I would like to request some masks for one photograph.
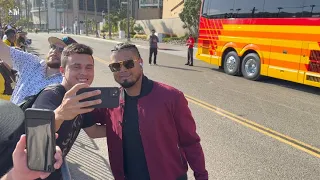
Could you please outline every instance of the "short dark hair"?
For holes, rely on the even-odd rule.
[[[117,52],[121,50],[128,50],[136,54],[139,59],[141,58],[141,57],[140,53],[138,49],[134,44],[126,43],[120,43],[116,45],[111,51],[113,53]]]
[[[67,64],[68,58],[70,56],[74,54],[86,54],[91,56],[92,58],[93,52],[92,48],[86,45],[82,44],[74,43],[64,48],[64,49],[61,56],[61,67],[65,68]]]
[[[8,29],[5,31],[5,35],[10,36],[17,34],[15,33],[17,32],[13,29]]]

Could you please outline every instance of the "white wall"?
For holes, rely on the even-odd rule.
[[[169,19],[162,19],[144,20],[138,20],[137,19],[136,24],[140,24],[143,27],[146,34],[151,34],[151,30],[154,29],[159,33],[174,34],[175,34],[178,36],[184,36],[186,32],[187,34],[188,32],[188,30],[183,28],[184,23],[179,19],[181,18],[171,18]]]

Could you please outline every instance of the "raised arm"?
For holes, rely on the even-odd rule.
[[[25,69],[31,67],[36,64],[40,62],[41,60],[38,56],[32,55],[34,54],[24,52],[20,50],[16,49],[12,47],[7,46],[6,44],[1,41],[0,44],[0,59],[7,63],[8,64],[13,68],[19,72],[21,72]]]

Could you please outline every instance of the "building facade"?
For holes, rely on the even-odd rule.
[[[182,12],[184,5],[184,0],[163,0],[163,14],[162,18],[164,19],[171,18],[176,18],[180,16],[178,15]]]
[[[94,21],[95,17],[95,3],[94,5],[95,0],[29,0],[31,5],[31,9],[30,10],[33,22],[35,28],[39,28],[45,30],[47,29],[52,30],[62,30],[63,28],[67,28],[73,32],[77,32],[81,29],[84,29],[84,24],[86,17],[86,13],[88,21]],[[96,0],[97,14],[96,18],[97,22],[102,22],[102,11],[107,12],[107,0]],[[111,0],[111,2],[115,1],[118,6],[118,0]],[[87,8],[87,14],[86,11],[86,6]]]

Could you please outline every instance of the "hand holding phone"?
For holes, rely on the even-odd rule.
[[[13,161],[13,166],[14,168],[9,172],[7,173],[11,173],[12,177],[12,179],[37,179],[39,178],[44,179],[48,177],[51,173],[49,172],[43,172],[30,170],[27,165],[27,157],[26,144],[27,142],[26,135],[22,135],[17,143],[16,147],[12,155]],[[61,149],[57,146],[56,147],[55,161],[54,168],[58,170],[61,166],[63,162],[62,153]],[[58,134],[57,133],[56,136],[56,140],[58,136]]]
[[[55,140],[56,142],[55,127],[55,116],[54,111],[41,109],[30,108],[25,111],[25,129],[27,140],[27,164],[29,169],[31,170],[45,172],[54,172],[55,170],[54,166],[55,162],[56,145]]]
[[[82,102],[84,101],[82,100],[92,97],[96,96],[102,93],[100,92],[102,91],[97,90],[84,93],[80,95],[77,95],[77,92],[81,89],[90,87],[89,86],[89,85],[81,83],[82,84],[78,84],[73,87],[65,94],[61,104],[54,112],[55,112],[56,118],[61,124],[62,121],[69,120],[73,120],[77,115],[82,114],[88,113],[94,110],[94,108],[89,107],[94,106],[101,103],[101,99],[95,98],[94,99],[94,100]]]
[[[76,95],[81,95],[90,92],[97,91],[97,90],[101,92],[101,94],[84,99],[80,100],[80,102],[88,102],[96,100],[101,99],[101,104],[98,104],[90,106],[90,108],[115,108],[119,106],[119,102],[120,90],[118,87],[92,87],[88,88],[79,89]]]

